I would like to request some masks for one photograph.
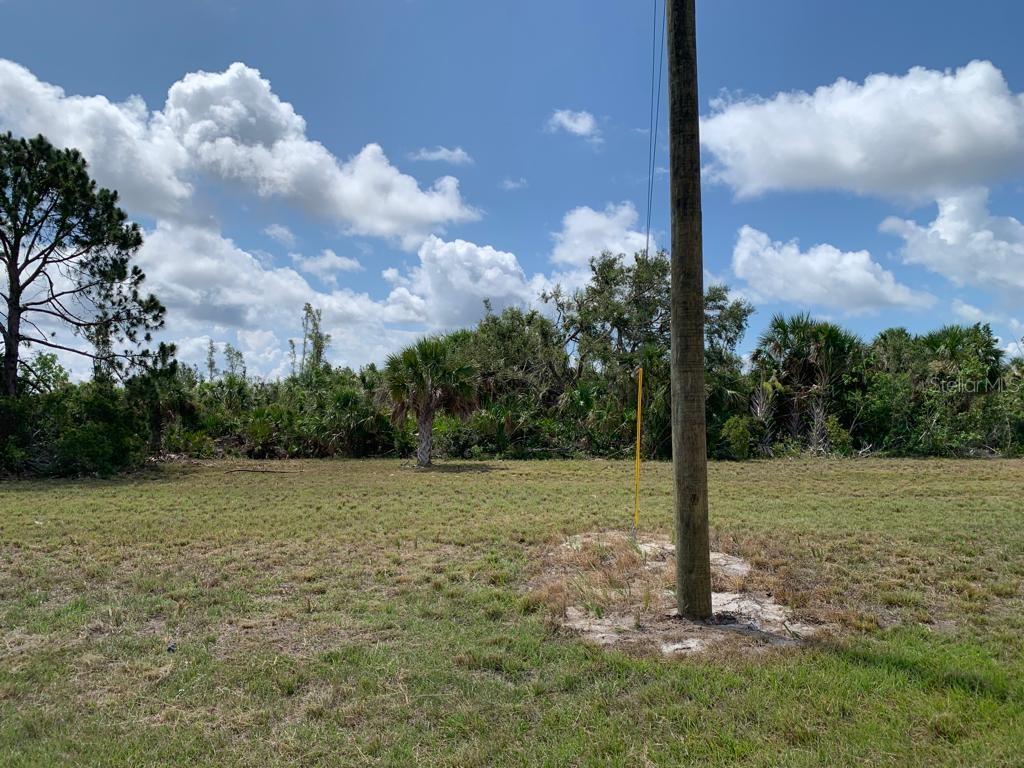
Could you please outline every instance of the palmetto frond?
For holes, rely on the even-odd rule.
[[[390,406],[392,418],[397,422],[403,421],[411,414],[418,418],[440,410],[458,416],[468,415],[476,407],[477,374],[474,368],[460,358],[456,344],[449,337],[426,337],[387,359],[384,369],[380,398]]]

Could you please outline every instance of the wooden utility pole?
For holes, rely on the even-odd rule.
[[[701,621],[712,617],[708,517],[704,360],[704,319],[699,124],[696,45],[695,0],[666,0],[667,25],[671,215],[671,405],[676,541],[677,606],[681,616]]]

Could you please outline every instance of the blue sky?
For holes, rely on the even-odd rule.
[[[3,0],[0,21],[9,30],[0,53],[0,127],[81,147],[101,183],[121,189],[125,205],[148,233],[140,259],[169,312],[167,338],[178,342],[184,360],[200,361],[209,338],[242,347],[254,372],[270,376],[285,371],[287,339],[297,334],[303,301],[323,307],[335,362],[356,365],[377,359],[422,333],[474,322],[487,296],[498,306],[529,303],[552,282],[579,284],[589,257],[604,247],[630,250],[643,239],[653,3],[576,1],[499,3],[411,0],[403,2],[97,3]],[[954,321],[990,320],[1010,352],[1023,333],[1024,229],[1018,221],[1024,194],[1024,59],[1019,53],[1024,7],[1014,2],[860,2],[697,0],[703,126],[705,262],[709,278],[722,279],[757,305],[745,349],[774,312],[809,311],[845,323],[866,337],[893,324],[921,331]],[[655,179],[654,239],[667,244],[667,178]],[[656,165],[666,167],[664,108]]]

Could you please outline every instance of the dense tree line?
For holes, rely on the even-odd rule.
[[[320,311],[305,305],[302,340],[290,344],[291,372],[272,382],[249,375],[242,352],[229,345],[210,345],[203,369],[178,363],[170,346],[149,347],[149,333],[163,326],[164,310],[156,298],[141,292],[145,277],[132,260],[142,235],[117,206],[116,193],[96,188],[79,153],[55,149],[42,137],[29,141],[6,135],[0,137],[0,336],[4,354],[0,400],[0,474],[111,473],[159,455],[279,457],[412,456],[425,465],[433,456],[535,458],[562,456],[627,456],[632,450],[637,409],[635,378],[638,367],[645,368],[643,455],[652,458],[670,457],[670,270],[666,254],[601,255],[592,260],[590,279],[580,290],[555,289],[540,296],[540,309],[490,310],[475,327],[426,338],[391,356],[382,368],[340,369],[328,363],[331,338],[322,331]],[[715,284],[705,292],[705,395],[708,455],[732,460],[800,454],[1019,455],[1024,449],[1024,370],[1019,359],[1007,360],[988,325],[949,326],[921,336],[893,327],[866,341],[834,324],[803,315],[774,317],[745,362],[737,353],[754,307]],[[87,382],[72,382],[52,349],[90,357],[95,375]]]
[[[488,311],[475,328],[427,338],[392,356],[382,368],[370,365],[356,372],[327,362],[331,339],[321,331],[319,311],[306,305],[303,340],[293,346],[291,374],[270,382],[248,375],[242,353],[228,345],[212,347],[204,369],[178,364],[165,348],[123,381],[101,377],[73,384],[52,354],[38,353],[26,365],[21,396],[0,398],[0,418],[7,427],[0,443],[0,466],[5,472],[56,474],[115,471],[157,455],[283,457],[400,456],[466,458],[493,457],[628,456],[633,446],[636,405],[635,369],[645,368],[643,454],[651,459],[670,457],[668,313],[668,258],[663,254],[625,258],[606,253],[593,261],[590,283],[574,293],[556,290],[544,296],[547,309]],[[868,343],[834,324],[801,315],[773,318],[746,363],[736,352],[754,308],[716,284],[706,291],[706,398],[709,456],[736,460],[801,454],[848,455],[859,453],[924,456],[1019,455],[1024,447],[1024,371],[1019,360],[1006,360],[987,325],[951,326],[918,337],[900,328],[884,330]]]

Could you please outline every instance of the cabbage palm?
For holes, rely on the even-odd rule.
[[[921,337],[922,344],[929,352],[934,372],[944,374],[952,378],[965,375],[980,374],[990,383],[998,381],[1002,368],[1003,351],[999,349],[997,340],[988,324],[976,324],[972,326],[949,325]]]
[[[431,462],[433,422],[438,412],[445,412],[457,416],[465,416],[475,408],[477,381],[476,369],[464,361],[452,339],[444,337],[426,337],[398,353],[388,357],[383,373],[382,394],[390,402],[392,419],[396,423],[401,423],[411,415],[416,418],[418,430],[417,464],[421,467],[429,466]]]
[[[858,337],[829,322],[815,320],[807,313],[786,317],[776,314],[759,339],[752,356],[754,366],[763,381],[776,381],[784,387],[789,404],[789,431],[795,439],[801,432],[805,405],[812,398],[816,398],[819,405],[827,404],[836,386],[855,370],[863,345]]]

